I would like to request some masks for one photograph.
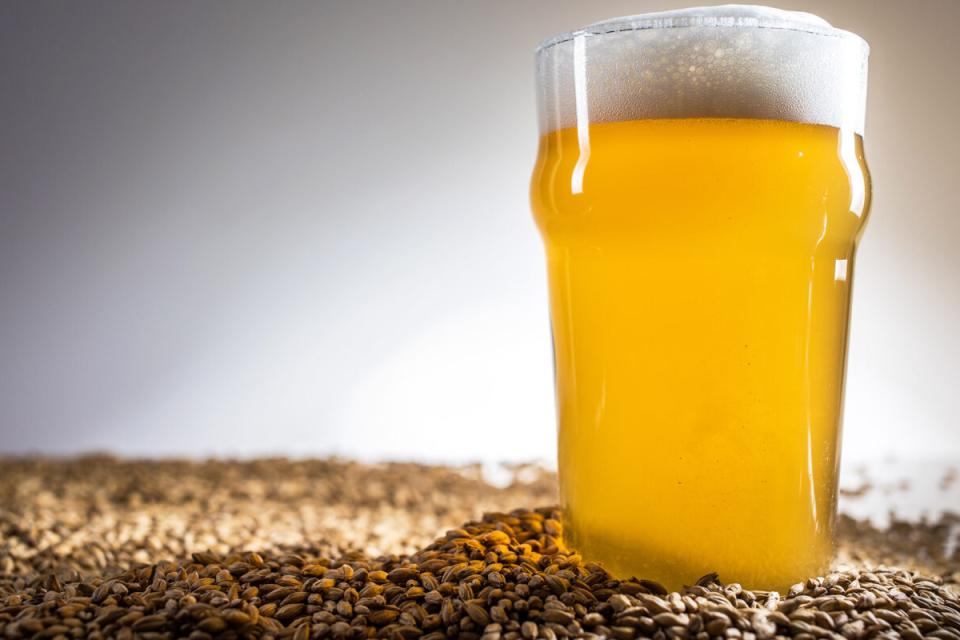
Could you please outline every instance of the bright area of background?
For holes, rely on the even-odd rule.
[[[527,206],[527,186],[536,144],[532,48],[543,37],[604,18],[678,6],[669,1],[529,2],[48,2],[31,0],[0,5],[0,452],[66,453],[96,449],[136,455],[342,455],[455,461],[553,458],[554,422],[543,256]],[[952,70],[960,56],[960,4],[953,0],[914,2],[797,0],[784,7],[812,11],[865,37],[872,45],[867,147],[876,187],[873,213],[858,258],[846,404],[845,455],[849,462],[887,455],[960,457],[956,393],[960,379],[960,211],[957,185],[960,91]]]

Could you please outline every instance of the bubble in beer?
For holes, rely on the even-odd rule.
[[[868,45],[859,36],[831,26],[827,21],[811,14],[750,5],[723,5],[629,16],[601,22],[546,40],[537,51],[541,132],[546,132],[590,123],[659,118],[719,117],[769,119],[828,125],[863,133]]]

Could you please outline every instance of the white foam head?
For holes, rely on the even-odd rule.
[[[866,92],[868,45],[857,35],[831,26],[828,22],[812,14],[748,5],[723,5],[629,16],[592,24],[582,29],[547,39],[537,50],[540,127],[543,132],[596,122],[659,118],[717,117],[771,119],[828,125],[863,133]]]

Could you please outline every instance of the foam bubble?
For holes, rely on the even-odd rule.
[[[815,15],[750,5],[723,5],[629,16],[601,22],[547,40],[537,49],[540,125],[543,132],[597,122],[655,118],[720,117],[775,119],[835,126],[863,133],[867,72],[868,44],[857,35],[834,27]]]

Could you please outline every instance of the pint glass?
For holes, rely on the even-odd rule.
[[[715,570],[723,581],[778,590],[830,568],[836,502],[845,360],[854,254],[869,205],[870,185],[862,149],[868,47],[863,40],[812,15],[735,5],[615,19],[547,40],[536,52],[541,142],[531,188],[534,217],[544,240],[548,269],[558,415],[560,492],[566,544],[621,577],[649,578],[675,589]]]

